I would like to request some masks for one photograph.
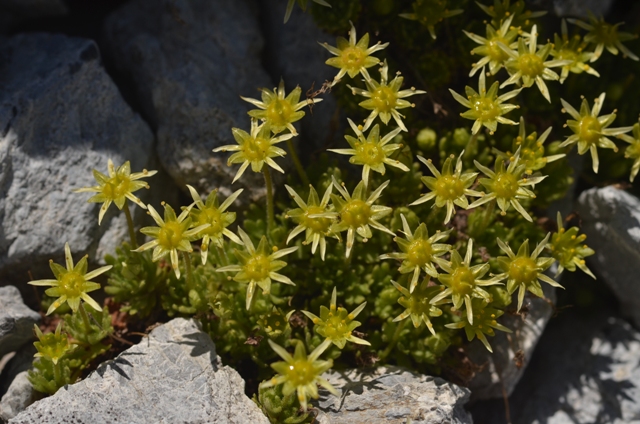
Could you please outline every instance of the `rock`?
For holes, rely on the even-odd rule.
[[[0,288],[0,357],[3,357],[7,353],[16,351],[22,346],[34,338],[33,326],[40,320],[40,315],[26,306],[23,302],[19,290],[14,286],[5,286]]]
[[[37,351],[32,343],[28,343],[21,347],[10,359],[0,373],[0,400],[4,396],[15,377],[24,371],[28,371],[32,366],[34,356]]]
[[[474,340],[469,346],[468,355],[472,362],[485,367],[475,375],[467,387],[471,390],[471,397],[474,401],[483,399],[498,398],[502,399],[505,392],[510,396],[523,374],[537,344],[553,312],[553,305],[556,300],[555,289],[547,284],[542,284],[546,300],[527,293],[525,304],[528,308],[528,312],[522,316],[506,313],[501,319],[501,323],[512,330],[511,334],[496,330],[496,336],[488,339],[494,352],[490,354],[479,340]],[[516,363],[516,353],[523,359],[522,363]],[[515,302],[510,309],[515,309]]]
[[[609,0],[553,0],[553,9],[556,15],[560,17],[572,17],[584,19],[588,19],[589,16],[588,11],[592,13],[597,17],[606,16],[615,1]]]
[[[0,402],[0,421],[4,420],[6,422],[26,409],[35,399],[37,395],[28,379],[28,371],[22,371],[16,375],[5,394]]]
[[[274,81],[284,80],[287,93],[299,85],[302,89],[303,98],[309,89],[319,90],[325,81],[331,81],[339,70],[325,64],[326,59],[334,56],[317,43],[327,42],[335,46],[335,37],[327,34],[318,28],[309,12],[305,13],[299,8],[295,7],[288,22],[283,24],[285,5],[281,0],[266,0],[261,3],[261,18],[265,29],[266,47],[266,56],[270,59],[264,64]],[[323,102],[313,106],[312,110],[304,109],[306,115],[300,122],[300,136],[294,139],[302,147],[300,155],[303,162],[307,162],[310,154],[335,142],[344,143],[340,123],[346,124],[346,118],[335,115],[337,106],[335,98],[329,92],[318,96]]]
[[[524,424],[614,424],[637,423],[640,412],[640,333],[623,320],[599,311],[579,312],[569,310],[555,319],[544,334],[530,366],[511,399],[512,422]],[[484,422],[502,423],[504,419],[494,419]],[[504,407],[501,414],[504,418]]]
[[[236,144],[231,133],[232,126],[249,130],[250,119],[246,112],[254,106],[241,100],[239,96],[259,97],[258,87],[274,87],[260,62],[263,44],[257,13],[257,4],[251,0],[132,0],[106,18],[105,27],[105,44],[119,71],[132,81],[137,90],[136,95],[145,115],[157,131],[159,156],[161,163],[179,185],[190,184],[207,193],[213,188],[220,188],[223,195],[231,194],[230,183],[239,166],[226,166],[227,155],[212,153],[212,149],[221,145]],[[243,184],[249,189],[246,193],[260,196],[264,193],[262,176],[248,171],[232,190]],[[240,200],[246,202],[248,198],[244,193]]]
[[[64,0],[0,0],[0,33],[5,33],[10,31],[16,26],[25,21],[40,18],[68,15],[68,8]]]
[[[26,280],[29,269],[34,279],[51,278],[48,261],[51,257],[60,263],[63,259],[64,242],[69,242],[72,251],[77,257],[87,253],[93,261],[104,251],[111,250],[126,237],[125,217],[113,206],[100,227],[97,221],[99,205],[85,202],[91,195],[72,193],[72,189],[96,184],[91,172],[95,168],[106,174],[109,157],[118,165],[129,159],[134,172],[147,167],[152,154],[153,135],[142,119],[129,108],[102,66],[97,45],[90,40],[51,34],[25,33],[0,41],[0,184],[0,276],[10,275],[12,279]]]
[[[244,393],[244,382],[236,371],[222,364],[215,351],[215,345],[207,334],[201,331],[195,321],[178,318],[153,330],[146,339],[122,353],[115,359],[101,365],[85,379],[75,384],[63,387],[55,395],[36,402],[9,422],[13,424],[24,423],[40,423],[81,422],[90,423],[119,422],[132,424],[156,422],[171,423],[175,422],[194,423],[268,423],[267,419],[253,402]]]
[[[580,195],[577,209],[582,222],[582,231],[588,236],[586,243],[596,251],[595,255],[587,258],[587,264],[609,287],[619,300],[623,314],[630,317],[636,326],[640,326],[640,285],[638,285],[638,276],[640,260],[640,199],[622,190],[610,186],[603,188],[595,188],[587,190]]]
[[[318,421],[320,424],[361,423],[377,424],[408,423],[418,424],[423,423],[448,423],[453,424],[472,423],[471,417],[464,409],[464,405],[469,399],[469,391],[437,377],[418,375],[398,367],[381,367],[369,374],[364,374],[358,370],[351,370],[343,372],[331,371],[323,375],[341,394],[339,399],[324,390],[320,392]]]

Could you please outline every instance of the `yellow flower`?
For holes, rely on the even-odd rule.
[[[380,134],[379,125],[375,125],[371,130],[366,138],[360,128],[350,119],[348,119],[349,124],[357,136],[357,138],[347,135],[344,137],[352,148],[350,149],[329,149],[327,150],[339,154],[352,155],[348,162],[358,165],[363,165],[362,180],[367,186],[371,169],[383,175],[386,173],[385,164],[395,167],[407,172],[409,168],[399,161],[390,158],[391,153],[403,146],[400,144],[388,144],[391,140],[401,132],[401,128],[397,128],[380,139]]]
[[[300,197],[291,186],[285,185],[285,187],[296,203],[300,207],[287,212],[286,216],[294,219],[298,224],[291,232],[287,239],[287,244],[297,235],[305,231],[305,240],[303,244],[312,243],[312,254],[314,254],[319,244],[322,261],[325,259],[326,247],[326,237],[330,236],[340,239],[339,235],[332,233],[331,226],[337,218],[338,214],[330,210],[329,203],[333,185],[329,185],[321,200],[320,200],[316,191],[311,185],[307,203]]]
[[[260,108],[247,112],[253,118],[263,120],[275,135],[287,129],[295,136],[297,133],[293,123],[301,119],[306,114],[301,109],[305,106],[318,103],[323,99],[307,99],[303,101],[299,101],[302,89],[298,86],[285,97],[285,91],[284,82],[282,79],[277,89],[271,90],[264,88],[262,90],[261,101],[253,98],[241,97],[244,100]]]
[[[547,246],[550,235],[550,232],[536,247],[530,256],[528,239],[524,241],[518,250],[517,255],[513,253],[509,245],[498,238],[497,243],[501,250],[507,254],[507,257],[499,256],[497,259],[498,266],[505,272],[496,276],[496,278],[507,279],[507,291],[512,295],[519,287],[518,298],[518,312],[521,309],[525,294],[527,290],[539,297],[544,297],[540,281],[545,282],[555,287],[564,288],[544,273],[556,260],[551,257],[539,257],[545,247]]]
[[[49,296],[54,297],[58,297],[51,305],[47,312],[47,316],[63,304],[67,302],[72,311],[76,312],[80,305],[80,301],[83,300],[90,305],[97,311],[102,311],[101,306],[86,293],[100,289],[100,284],[88,281],[98,276],[111,269],[111,265],[102,267],[87,273],[88,264],[86,255],[74,266],[73,260],[70,250],[69,244],[65,242],[65,257],[66,269],[62,266],[50,260],[50,267],[56,279],[33,280],[27,284],[38,286],[53,286],[44,292]]]
[[[452,174],[452,163],[454,156],[452,155],[445,160],[441,173],[435,168],[430,159],[427,160],[420,156],[417,158],[430,169],[435,177],[422,177],[421,179],[430,191],[430,193],[425,194],[409,205],[411,206],[420,204],[435,198],[435,206],[442,209],[446,204],[447,212],[444,223],[447,224],[455,211],[454,205],[467,209],[469,204],[466,196],[470,196],[481,197],[482,193],[469,189],[473,184],[478,173],[467,172],[462,174],[462,161],[463,151],[458,157],[455,167],[455,170]]]
[[[271,366],[279,375],[261,384],[261,387],[268,388],[284,383],[283,390],[283,395],[287,396],[294,392],[297,392],[297,397],[302,408],[306,411],[308,398],[318,398],[318,392],[317,385],[322,386],[336,396],[340,396],[333,386],[321,376],[324,372],[331,368],[333,364],[333,360],[317,360],[328,345],[322,344],[307,356],[303,341],[297,342],[294,355],[289,354],[285,349],[269,339],[268,342],[272,348],[284,361],[275,362]]]
[[[480,73],[479,79],[478,92],[469,86],[465,87],[466,98],[451,89],[449,89],[455,100],[470,110],[460,114],[463,118],[475,120],[472,130],[472,134],[477,134],[480,129],[483,125],[490,130],[491,134],[496,131],[498,123],[517,125],[517,123],[501,116],[520,106],[511,104],[504,104],[502,103],[518,95],[521,89],[516,89],[497,97],[499,83],[496,81],[487,92],[486,88],[486,78],[484,68]]]
[[[326,61],[326,64],[340,69],[339,73],[335,76],[333,84],[335,84],[346,74],[353,78],[360,73],[365,79],[369,80],[370,76],[367,69],[381,62],[378,58],[371,56],[374,52],[382,50],[387,47],[389,43],[382,44],[379,42],[369,48],[369,35],[367,32],[356,44],[356,30],[351,21],[351,27],[349,34],[349,41],[342,37],[337,37],[337,47],[330,46],[326,42],[320,44],[330,52],[337,57],[331,58]]]
[[[434,264],[440,265],[448,263],[445,260],[439,257],[451,250],[451,245],[438,243],[438,241],[448,238],[449,232],[442,232],[438,231],[433,236],[429,237],[428,231],[425,223],[421,223],[413,234],[404,214],[400,214],[403,225],[403,230],[406,240],[397,237],[393,238],[400,248],[401,252],[397,252],[381,255],[379,259],[395,259],[403,261],[399,269],[400,274],[414,273],[410,285],[409,293],[413,293],[417,285],[421,268],[431,277],[437,278],[438,274]]]
[[[286,151],[274,145],[294,137],[292,133],[286,134],[276,137],[271,137],[271,131],[267,123],[258,126],[258,120],[252,119],[250,134],[238,128],[233,128],[232,131],[234,137],[238,144],[234,145],[226,145],[213,149],[213,152],[235,152],[228,158],[227,163],[228,167],[235,163],[242,163],[232,182],[233,183],[241,177],[250,164],[253,172],[261,172],[265,163],[283,174],[284,170],[272,159],[275,157],[282,157],[286,155]]]
[[[66,354],[74,350],[76,346],[71,344],[66,334],[61,332],[62,326],[62,320],[60,320],[57,325],[54,333],[43,334],[38,325],[34,324],[34,329],[35,333],[39,340],[33,343],[38,352],[33,357],[40,358],[45,358],[51,360],[54,365]]]
[[[522,206],[519,201],[523,199],[532,199],[536,197],[534,192],[525,187],[529,186],[533,186],[546,178],[548,176],[525,177],[526,167],[519,162],[520,154],[520,148],[510,160],[508,167],[505,168],[505,160],[501,157],[496,158],[495,172],[474,160],[475,166],[490,178],[480,178],[480,184],[484,186],[489,192],[489,193],[472,203],[468,208],[474,208],[490,201],[496,200],[499,207],[504,215],[511,205],[528,221],[533,222],[531,217]]]
[[[426,26],[431,36],[435,40],[436,38],[435,25],[445,19],[462,13],[463,9],[454,9],[452,10],[447,7],[447,0],[417,0],[412,3],[413,13],[403,13],[398,16],[408,19],[417,21],[423,25]]]
[[[504,21],[497,31],[491,24],[487,24],[486,29],[486,38],[480,36],[463,30],[468,37],[480,45],[472,50],[470,54],[477,54],[483,56],[478,62],[474,63],[469,75],[471,77],[479,70],[488,64],[490,72],[493,76],[502,68],[504,63],[509,57],[500,47],[498,43],[502,43],[512,48],[517,47],[517,43],[513,42],[516,36],[520,33],[520,29],[511,27],[513,15]]]
[[[462,320],[458,322],[454,323],[445,324],[445,327],[453,329],[464,328],[468,341],[472,341],[476,336],[481,341],[489,352],[493,352],[491,347],[486,338],[485,334],[493,337],[495,334],[494,329],[509,333],[513,332],[501,324],[497,323],[497,319],[504,314],[503,310],[498,309],[488,306],[488,302],[483,299],[475,298],[471,302],[472,307],[462,312]],[[471,313],[475,314],[473,320],[469,319]]]
[[[622,41],[628,41],[637,38],[637,35],[624,32],[618,32],[618,27],[624,23],[612,25],[604,21],[602,17],[599,19],[589,12],[589,24],[577,19],[568,19],[569,22],[582,28],[590,32],[585,37],[585,41],[589,42],[596,45],[594,53],[591,58],[591,62],[596,61],[601,55],[605,48],[614,55],[618,55],[618,51],[622,51],[623,55],[628,57],[638,62],[639,58],[625,46],[622,43]]]
[[[333,184],[342,196],[342,198],[336,195],[330,194],[336,211],[339,215],[340,221],[332,225],[331,232],[338,233],[347,230],[346,257],[349,257],[352,248],[355,241],[355,234],[360,235],[365,241],[372,237],[370,226],[394,236],[396,235],[377,221],[393,212],[391,207],[372,205],[380,196],[382,192],[388,185],[389,181],[385,182],[379,187],[367,198],[365,194],[366,190],[363,180],[358,184],[354,190],[352,195],[332,177]]]
[[[506,61],[505,66],[511,77],[500,85],[500,89],[510,84],[521,83],[525,87],[531,87],[535,82],[543,96],[551,103],[550,96],[545,80],[559,80],[558,74],[549,68],[569,65],[573,62],[569,60],[546,60],[550,53],[553,45],[549,43],[537,49],[537,26],[534,25],[528,39],[528,47],[525,42],[525,37],[519,38],[517,51],[504,44],[500,43],[500,47],[506,52],[510,59]]]
[[[110,158],[108,161],[108,176],[101,173],[96,170],[93,170],[94,177],[99,184],[91,187],[85,187],[73,190],[75,193],[90,192],[94,192],[98,193],[89,199],[88,202],[93,203],[103,203],[100,209],[99,216],[99,224],[100,224],[109,206],[113,203],[121,210],[125,204],[127,198],[145,210],[147,206],[137,197],[131,193],[143,188],[149,189],[149,185],[145,182],[137,180],[155,175],[157,171],[147,171],[146,169],[138,173],[130,174],[130,162],[127,161],[116,169]]]
[[[393,322],[398,322],[410,317],[415,328],[419,328],[423,321],[432,334],[436,335],[430,317],[437,317],[442,315],[442,310],[436,306],[443,304],[448,303],[448,300],[442,299],[434,304],[430,302],[434,296],[441,292],[443,286],[429,286],[429,280],[427,277],[416,289],[411,291],[393,281],[390,282],[401,292],[402,296],[398,299],[398,303],[405,308],[405,311],[393,319]]]
[[[581,37],[577,34],[570,39],[568,33],[566,21],[564,18],[561,24],[561,36],[554,34],[554,43],[551,55],[555,58],[561,60],[569,60],[572,62],[562,67],[562,71],[560,77],[560,83],[562,84],[570,72],[578,74],[584,72],[599,77],[599,73],[585,62],[593,58],[594,53],[584,51],[586,43],[581,42]]]
[[[473,317],[472,298],[479,298],[483,299],[487,302],[491,302],[491,295],[481,287],[500,284],[500,279],[495,277],[485,280],[480,280],[490,269],[489,263],[472,266],[470,265],[473,251],[473,239],[469,239],[464,261],[457,250],[452,251],[450,263],[442,266],[443,270],[448,274],[439,273],[438,279],[446,288],[442,287],[440,293],[433,297],[430,301],[431,304],[437,304],[444,299],[450,298],[455,308],[459,310],[465,305],[469,323],[473,325]]]
[[[578,153],[583,156],[588,150],[591,154],[593,171],[597,174],[599,166],[598,147],[611,149],[617,152],[618,149],[614,142],[605,136],[617,136],[631,131],[633,127],[608,128],[614,121],[616,117],[615,111],[607,115],[599,116],[606,94],[602,93],[594,102],[593,109],[589,107],[587,100],[583,98],[582,104],[579,112],[563,99],[560,100],[563,106],[562,111],[569,114],[575,120],[567,120],[566,124],[574,133],[565,140],[559,147],[564,147],[577,143]]]
[[[619,135],[616,137],[630,144],[626,149],[624,154],[625,158],[635,159],[632,167],[630,177],[630,181],[633,182],[637,174],[640,169],[640,124],[636,123],[633,127],[633,137],[625,134]]]
[[[168,255],[170,256],[171,265],[177,278],[180,278],[178,251],[188,252],[192,252],[191,242],[199,238],[199,233],[211,225],[208,223],[189,229],[191,222],[190,213],[191,207],[185,208],[179,216],[176,216],[174,209],[166,203],[162,202],[164,209],[164,220],[151,205],[148,205],[148,212],[159,226],[143,227],[140,232],[156,239],[141,246],[133,251],[140,252],[153,248],[152,260],[155,262]]]
[[[388,124],[392,116],[398,126],[404,131],[408,131],[402,120],[403,116],[397,110],[416,106],[403,98],[412,96],[416,94],[423,94],[427,92],[422,90],[416,90],[414,86],[407,90],[400,90],[404,78],[398,75],[390,82],[388,82],[388,67],[385,60],[380,72],[381,76],[380,83],[372,79],[365,79],[366,90],[349,86],[354,95],[359,95],[369,98],[359,104],[362,108],[373,111],[366,120],[363,130],[367,130],[378,115],[384,124]]]
[[[246,306],[247,310],[250,308],[256,285],[262,288],[264,295],[269,294],[271,288],[272,280],[291,285],[295,285],[291,279],[277,272],[288,264],[278,259],[291,253],[297,250],[298,246],[282,249],[271,249],[265,235],[261,239],[257,249],[247,234],[238,226],[238,233],[244,245],[245,251],[234,249],[236,257],[240,263],[219,268],[215,271],[220,272],[236,272],[234,280],[241,283],[248,283],[246,295]]]
[[[326,338],[320,346],[328,346],[332,343],[339,348],[343,349],[347,341],[363,345],[370,345],[370,343],[352,334],[353,330],[362,324],[355,319],[364,308],[367,302],[364,302],[350,313],[344,307],[337,307],[337,292],[334,286],[330,303],[330,307],[320,306],[320,317],[308,311],[302,311],[314,324],[314,330],[320,335]]]
[[[287,23],[289,19],[296,1],[303,11],[307,9],[308,0],[288,0],[287,8],[285,12],[284,23]],[[314,2],[323,6],[331,8],[331,5],[324,0],[311,0]]]
[[[203,202],[197,191],[192,186],[187,185],[195,205],[197,209],[191,209],[191,215],[193,219],[193,225],[195,227],[206,224],[211,225],[207,228],[204,228],[196,238],[202,238],[201,255],[203,266],[206,262],[209,249],[209,242],[212,241],[219,248],[223,248],[223,235],[238,244],[242,244],[242,242],[234,233],[226,228],[236,220],[236,212],[226,212],[227,209],[243,191],[243,189],[238,190],[230,195],[220,206],[218,203],[217,190],[213,190],[207,197],[206,202]]]
[[[574,273],[577,267],[594,279],[596,278],[586,265],[584,258],[595,254],[595,251],[587,246],[584,242],[587,237],[584,233],[579,235],[579,229],[576,227],[572,227],[567,230],[564,228],[561,213],[557,212],[557,221],[558,231],[552,235],[551,241],[548,245],[552,255],[559,263],[557,276],[565,269]]]

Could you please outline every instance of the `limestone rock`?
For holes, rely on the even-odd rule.
[[[115,359],[101,365],[85,379],[75,384],[63,387],[54,395],[37,402],[8,422],[12,424],[37,422],[42,424],[68,422],[101,423],[105,422],[140,423],[244,423],[268,424],[268,420],[259,409],[244,393],[244,382],[236,371],[222,364],[215,351],[215,345],[207,334],[201,331],[194,321],[178,318],[153,330],[146,339],[122,353]]]
[[[542,284],[546,300],[528,293],[524,300],[529,312],[522,315],[512,315],[508,313],[501,318],[501,323],[511,329],[514,333],[507,333],[496,330],[496,336],[489,339],[494,354],[489,353],[479,340],[474,340],[469,346],[468,354],[471,361],[478,365],[486,365],[483,370],[478,372],[469,383],[472,400],[495,398],[503,399],[503,385],[507,395],[511,394],[522,376],[538,342],[553,312],[553,305],[556,299],[555,289],[547,284]],[[520,364],[516,362],[516,353],[524,359]],[[511,304],[515,313],[515,303]]]
[[[464,409],[464,405],[469,399],[469,391],[437,377],[418,375],[398,367],[382,367],[370,374],[363,374],[358,369],[341,372],[331,371],[323,375],[341,394],[339,399],[325,391],[321,391],[318,420],[320,424],[362,423],[373,424],[411,423],[415,424],[446,423],[455,424],[472,423],[471,417]]]
[[[0,287],[0,358],[6,354],[17,350],[22,346],[34,338],[33,327],[40,319],[40,315],[26,306],[23,302],[19,290],[14,286]]]
[[[105,24],[105,41],[119,71],[132,81],[137,90],[136,95],[145,115],[157,131],[159,156],[161,163],[179,185],[190,184],[207,193],[213,188],[220,188],[223,196],[232,193],[230,183],[239,166],[226,166],[227,154],[212,153],[212,149],[221,145],[236,144],[232,136],[232,126],[249,131],[250,119],[246,112],[254,107],[241,100],[239,96],[259,97],[258,88],[274,86],[260,64],[263,43],[257,11],[257,4],[251,0],[133,0],[108,17]],[[249,190],[238,200],[247,202],[247,195],[264,193],[262,176],[248,171],[232,189],[245,185]]]
[[[99,49],[94,41],[52,34],[25,33],[0,41],[0,165],[0,275],[9,275],[14,279],[27,280],[27,270],[32,270],[33,279],[50,278],[48,260],[52,258],[60,262],[63,258],[64,243],[69,242],[72,252],[77,255],[89,254],[91,259],[96,260],[97,253],[114,249],[112,245],[126,238],[125,219],[114,207],[99,226],[97,220],[99,205],[85,202],[91,195],[73,193],[72,189],[96,184],[92,174],[94,168],[106,173],[109,157],[118,165],[129,159],[134,172],[146,167],[152,155],[153,134],[142,119],[130,109],[101,65]],[[111,233],[116,230],[120,236],[115,238]]]
[[[23,371],[16,375],[4,396],[0,402],[0,421],[7,421],[14,417],[32,403],[36,396],[36,393],[28,379],[28,371]]]
[[[593,188],[582,193],[578,200],[578,212],[582,222],[582,231],[588,236],[586,243],[596,251],[595,255],[587,258],[587,264],[609,287],[619,300],[623,314],[629,316],[636,326],[640,326],[640,286],[638,282],[638,274],[640,270],[640,199],[622,190],[610,186],[603,188]]]

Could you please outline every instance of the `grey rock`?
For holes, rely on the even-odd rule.
[[[72,189],[96,184],[92,174],[92,168],[106,173],[109,157],[118,165],[129,159],[134,173],[148,166],[153,150],[153,135],[142,119],[129,108],[102,66],[98,48],[94,41],[60,35],[32,33],[19,35],[0,41],[0,179],[0,275],[10,274],[12,279],[25,280],[29,269],[34,278],[50,278],[48,259],[63,260],[64,242],[69,242],[72,252],[79,256],[87,252],[94,261],[101,252],[113,249],[117,243],[125,238],[124,216],[113,205],[101,226],[97,221],[99,205],[86,203],[91,194],[72,194]]]
[[[327,34],[318,28],[310,13],[305,13],[296,6],[288,23],[283,24],[285,5],[281,0],[267,0],[261,2],[261,18],[265,29],[266,53],[269,60],[264,64],[275,82],[284,79],[287,93],[299,85],[302,89],[302,99],[308,91],[319,90],[326,81],[331,81],[339,70],[325,64],[326,59],[334,56],[317,43],[327,42],[335,46],[335,37]],[[341,119],[336,113],[337,106],[335,98],[329,93],[317,95],[324,100],[311,108],[304,108],[306,115],[300,122],[300,136],[294,139],[303,148],[300,155],[303,162],[307,162],[310,154],[319,149],[323,149],[335,142],[344,142],[340,128],[340,122],[346,123],[346,119]]]
[[[596,251],[595,255],[587,258],[587,264],[610,288],[619,300],[623,314],[630,317],[636,326],[640,326],[640,285],[638,285],[638,273],[640,261],[640,199],[622,190],[610,186],[603,188],[593,188],[582,193],[579,198],[577,209],[582,221],[582,230],[587,236],[586,243]]]
[[[342,395],[338,398],[323,390],[318,403],[320,411],[318,418],[319,424],[360,423],[376,424],[381,423],[405,423],[410,422],[414,424],[446,423],[455,424],[472,423],[472,418],[463,408],[469,397],[470,391],[436,377],[415,374],[398,367],[380,367],[372,373],[363,373],[358,370],[350,370],[343,372],[330,371],[323,375]]]
[[[40,320],[40,315],[26,306],[23,302],[19,290],[14,286],[5,286],[0,288],[0,358],[9,352],[13,352],[34,338],[33,328],[34,324]]]
[[[252,97],[259,96],[258,87],[271,87],[272,83],[260,63],[263,41],[257,14],[257,4],[250,0],[135,0],[126,4],[107,18],[105,25],[105,43],[119,70],[133,82],[136,88],[136,95],[145,115],[156,129],[158,140],[158,155],[163,166],[180,186],[190,183],[205,193],[214,188],[220,188],[223,195],[231,194],[230,183],[239,166],[226,166],[227,154],[212,154],[212,149],[221,145],[236,144],[231,133],[232,126],[249,130],[250,117],[245,113],[254,107],[240,99],[240,95]],[[247,193],[258,197],[264,194],[262,176],[248,171],[237,185],[244,185],[249,189]],[[247,201],[244,194],[240,200]]]
[[[575,17],[584,19],[588,19],[588,10],[597,17],[604,16],[608,13],[615,1],[609,0],[553,0],[553,8],[556,15],[560,17]]]
[[[68,422],[102,423],[119,422],[132,424],[141,423],[263,423],[268,424],[268,420],[259,409],[244,393],[244,382],[236,371],[222,364],[215,351],[215,345],[207,334],[201,331],[195,321],[178,318],[153,330],[146,339],[122,353],[115,359],[101,365],[85,379],[75,384],[63,387],[55,395],[36,402],[9,422],[13,424],[38,422],[42,424]]]
[[[601,312],[580,313],[567,312],[553,321],[540,342],[539,350],[511,401],[512,422],[526,424],[613,424],[636,423],[640,420],[640,333],[623,320]],[[503,420],[486,421],[498,424]]]
[[[12,382],[21,372],[28,371],[32,366],[34,356],[37,351],[32,343],[28,343],[24,345],[16,352],[12,356],[0,373],[0,400],[7,392]]]
[[[22,371],[14,378],[6,393],[0,402],[0,421],[7,421],[13,418],[28,407],[35,399],[36,393],[28,379],[28,371]]]
[[[543,284],[544,299],[527,293],[525,302],[528,312],[522,315],[506,313],[501,319],[501,323],[513,331],[513,333],[496,331],[496,337],[488,338],[493,350],[493,354],[487,351],[483,344],[479,340],[475,340],[469,345],[468,356],[472,362],[484,368],[475,374],[468,386],[472,393],[471,397],[473,401],[477,400],[495,398],[503,398],[505,392],[510,396],[522,376],[538,342],[553,312],[553,306],[556,300],[555,289],[547,284]],[[516,361],[516,354],[521,354],[522,362],[520,366]],[[512,303],[513,312],[515,312],[515,303]]]

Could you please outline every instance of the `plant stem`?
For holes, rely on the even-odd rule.
[[[220,247],[216,246],[218,253],[219,258],[222,263],[223,266],[225,266],[229,265],[229,259],[226,250],[222,247]]]
[[[57,386],[60,388],[64,385],[62,379],[61,364],[59,360],[58,361],[58,362],[53,364],[54,380]]]
[[[185,264],[187,275],[187,280],[186,278],[188,292],[194,288],[193,273],[192,268],[191,259],[188,253],[189,252],[181,251]]]
[[[391,340],[384,351],[383,351],[379,357],[379,360],[384,360],[391,352],[396,345],[399,340],[402,331],[407,321],[406,319],[398,324]]]
[[[496,200],[491,200],[493,201],[490,201],[484,212],[484,214],[480,229],[479,234],[483,233],[486,229],[491,221],[492,218],[495,210]]]
[[[469,140],[465,149],[464,155],[464,159],[468,159],[477,155],[478,145],[477,141],[480,131],[478,131],[478,132],[472,135]]]
[[[87,313],[84,307],[82,302],[81,301],[79,308],[80,313],[83,320],[86,331],[86,335],[88,336],[92,331]]]
[[[127,221],[129,234],[131,242],[132,250],[136,249],[138,247],[136,238],[135,233],[133,220],[128,206],[128,202],[125,202],[124,207],[124,211]]]
[[[305,187],[309,186],[310,182],[305,170],[301,163],[294,147],[291,139],[286,140],[288,149],[295,167]]]
[[[273,187],[271,175],[269,169],[269,167],[265,165],[263,168],[264,175],[266,188],[267,193],[266,194],[267,221],[267,238],[271,240],[271,233],[275,225],[274,208]]]

